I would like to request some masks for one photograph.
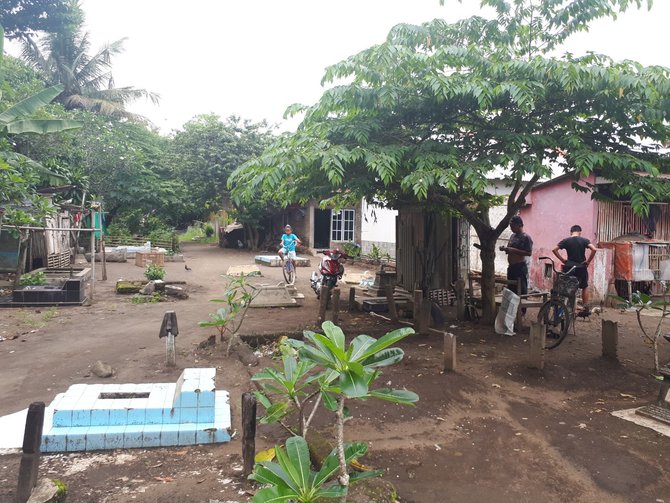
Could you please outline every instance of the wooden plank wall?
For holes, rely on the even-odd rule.
[[[648,230],[646,219],[634,214],[630,204],[623,202],[603,202],[601,201],[597,203],[598,207],[597,220],[597,238],[598,242],[609,242],[622,235],[631,233],[648,234]],[[658,214],[656,221],[656,230],[653,236],[654,239],[670,241],[670,205],[666,204],[654,204],[655,210]]]
[[[421,208],[407,207],[399,210],[396,228],[396,254],[397,276],[398,285],[409,291],[420,289],[432,290],[437,289],[449,289],[459,266],[454,263],[454,253],[455,245],[453,237],[453,219],[433,212],[427,212]]]

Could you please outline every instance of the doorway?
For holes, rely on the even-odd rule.
[[[331,210],[329,209],[324,210],[316,208],[314,208],[314,249],[326,249],[330,247]]]

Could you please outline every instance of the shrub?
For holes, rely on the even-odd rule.
[[[204,230],[206,237],[212,237],[214,234],[214,227],[210,224],[209,223],[205,225]]]
[[[145,277],[149,280],[163,280],[166,274],[164,267],[156,264],[149,264],[146,268],[144,273]]]
[[[46,277],[45,272],[38,272],[23,274],[20,279],[19,284],[21,286],[27,286],[44,285],[46,282]]]

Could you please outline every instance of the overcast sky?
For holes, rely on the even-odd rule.
[[[130,106],[131,110],[146,116],[165,132],[177,128],[197,114],[213,112],[223,117],[233,114],[256,121],[266,119],[272,123],[281,123],[286,106],[295,103],[311,104],[319,99],[323,89],[320,84],[325,67],[382,41],[391,27],[400,22],[419,23],[441,17],[452,21],[478,11],[479,0],[464,0],[463,5],[454,0],[448,0],[443,8],[437,0],[253,0],[192,0],[179,2],[171,0],[83,0],[87,26],[95,49],[104,43],[126,37],[125,52],[113,61],[113,71],[117,87],[128,85],[160,93],[161,100],[159,107],[147,102],[138,102]],[[598,22],[589,34],[576,36],[569,44],[569,49],[577,54],[590,50],[610,55],[616,59],[635,59],[644,64],[660,64],[670,67],[670,50],[667,45],[670,15],[670,0],[656,0],[652,10],[631,11],[616,22]],[[292,129],[297,124],[291,122],[282,124],[282,129]]]

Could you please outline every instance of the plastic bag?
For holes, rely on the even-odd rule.
[[[514,326],[518,309],[520,304],[520,297],[510,290],[504,287],[502,294],[502,300],[501,305],[496,317],[494,328],[496,333],[510,336],[515,335]]]

